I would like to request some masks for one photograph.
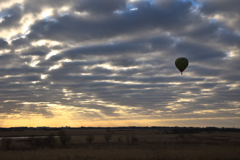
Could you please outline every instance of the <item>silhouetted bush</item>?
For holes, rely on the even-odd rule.
[[[27,139],[26,143],[27,141],[27,145],[28,144],[35,148],[45,147],[49,147],[54,148],[56,141],[55,136],[54,134],[50,134],[50,135],[44,138],[40,137],[35,137],[33,136]]]
[[[59,137],[61,141],[62,145],[65,145],[71,141],[71,136],[67,135],[65,131],[62,131],[58,132]]]
[[[109,141],[112,137],[112,135],[110,134],[105,134],[104,137],[107,143],[109,142]]]
[[[175,140],[182,139],[186,138],[186,136],[187,135],[181,134],[175,137],[177,139]]]
[[[131,135],[131,139],[132,143],[133,144],[137,143],[138,139],[135,135]]]
[[[122,137],[118,137],[118,143],[121,143],[122,141]]]
[[[28,144],[35,148],[43,147],[44,145],[43,138],[37,137],[31,136],[33,137],[29,137],[26,142],[28,143],[26,144]]]
[[[94,139],[94,135],[88,135],[86,138],[87,143],[91,144],[92,143]]]
[[[11,142],[12,144],[12,139],[8,138],[3,138],[1,139],[2,143],[2,146],[4,150],[9,150],[10,148]]]
[[[44,143],[45,146],[48,147],[54,148],[56,142],[55,135],[54,134],[50,134],[50,135],[46,137],[43,139]]]
[[[127,144],[131,143],[130,142],[130,136],[128,134],[126,137]]]

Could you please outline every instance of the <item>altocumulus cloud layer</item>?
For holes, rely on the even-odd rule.
[[[240,64],[240,0],[157,0],[153,1],[113,0],[29,0],[15,1],[0,1],[0,115],[1,121],[12,119],[20,119],[38,116],[49,119],[53,119],[58,116],[68,116],[68,120],[79,122],[84,120],[89,121],[112,121],[111,125],[117,125],[113,121],[136,120],[151,120],[150,125],[161,125],[172,120],[173,124],[190,125],[208,125],[231,126],[240,123]],[[183,76],[181,76],[174,63],[177,57],[187,57],[190,63]]]

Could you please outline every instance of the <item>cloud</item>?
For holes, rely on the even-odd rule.
[[[204,12],[208,13],[212,13],[214,14],[218,12],[223,13],[225,12],[240,13],[238,12],[240,8],[239,4],[240,4],[238,0],[230,0],[232,1],[221,0],[217,1],[213,0],[208,1],[206,0],[202,0],[202,1],[204,4],[202,10]]]
[[[19,22],[22,16],[22,9],[20,5],[21,4],[16,4],[12,6],[4,11],[2,11],[6,13],[5,14],[1,19],[0,26],[2,28],[11,27],[15,27],[19,25],[20,25]]]
[[[45,56],[52,50],[46,46],[41,46],[39,47],[34,47],[30,48],[22,53],[21,52],[22,55],[31,56],[31,55],[34,56]]]
[[[1,49],[9,47],[8,46],[8,44],[5,40],[1,39],[0,40],[0,47]]]
[[[114,37],[121,35],[127,35],[141,34],[141,32],[160,28],[170,32],[176,30],[184,29],[193,18],[199,18],[190,12],[191,3],[188,3],[180,1],[178,5],[174,5],[174,10],[170,9],[166,10],[167,11],[161,9],[156,6],[151,5],[147,2],[139,2],[135,4],[138,9],[137,11],[127,11],[121,14],[112,14],[105,18],[101,20],[91,18],[91,14],[89,18],[82,16],[69,14],[69,15],[60,16],[55,18],[55,21],[47,21],[43,20],[39,21],[32,26],[31,27],[31,33],[26,37],[36,40],[40,38],[62,41],[62,40],[69,41],[75,40],[80,41],[86,41],[96,39],[104,39]],[[88,0],[87,3],[91,3]],[[173,24],[178,24],[177,26]]]
[[[237,27],[240,23],[240,16],[238,11],[239,9],[239,1],[235,0],[230,1],[222,0],[217,1],[213,0],[208,1],[204,0],[202,0],[203,4],[204,4],[201,10],[203,14],[204,14],[210,17],[211,18],[224,23],[224,25],[228,26],[232,28],[232,30],[239,32],[240,31],[238,27]]]
[[[114,11],[119,10],[124,10],[126,6],[126,0],[110,1],[112,0],[101,0],[97,1],[93,0],[84,0],[78,1],[76,0],[75,2],[76,6],[75,7],[76,11],[83,12],[88,12],[92,13],[96,16],[98,16],[98,14],[108,14],[108,15],[113,13]]]
[[[68,0],[42,0],[41,2],[37,0],[24,0],[23,7],[24,5],[24,12],[29,13],[35,13],[33,14],[40,13],[43,9],[48,8],[52,8],[58,10],[60,8],[66,6],[64,5],[68,5],[71,4],[71,0],[70,1]]]

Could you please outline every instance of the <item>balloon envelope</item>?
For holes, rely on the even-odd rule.
[[[187,67],[189,63],[187,58],[181,57],[179,58],[177,58],[175,62],[175,66],[178,68],[181,73],[182,75],[182,73]]]

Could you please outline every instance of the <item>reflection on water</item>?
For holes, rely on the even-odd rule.
[[[17,139],[21,139],[34,138],[44,138],[49,136],[29,136],[27,137],[0,137],[0,141],[2,138]],[[60,137],[58,136],[53,136],[56,137]]]

